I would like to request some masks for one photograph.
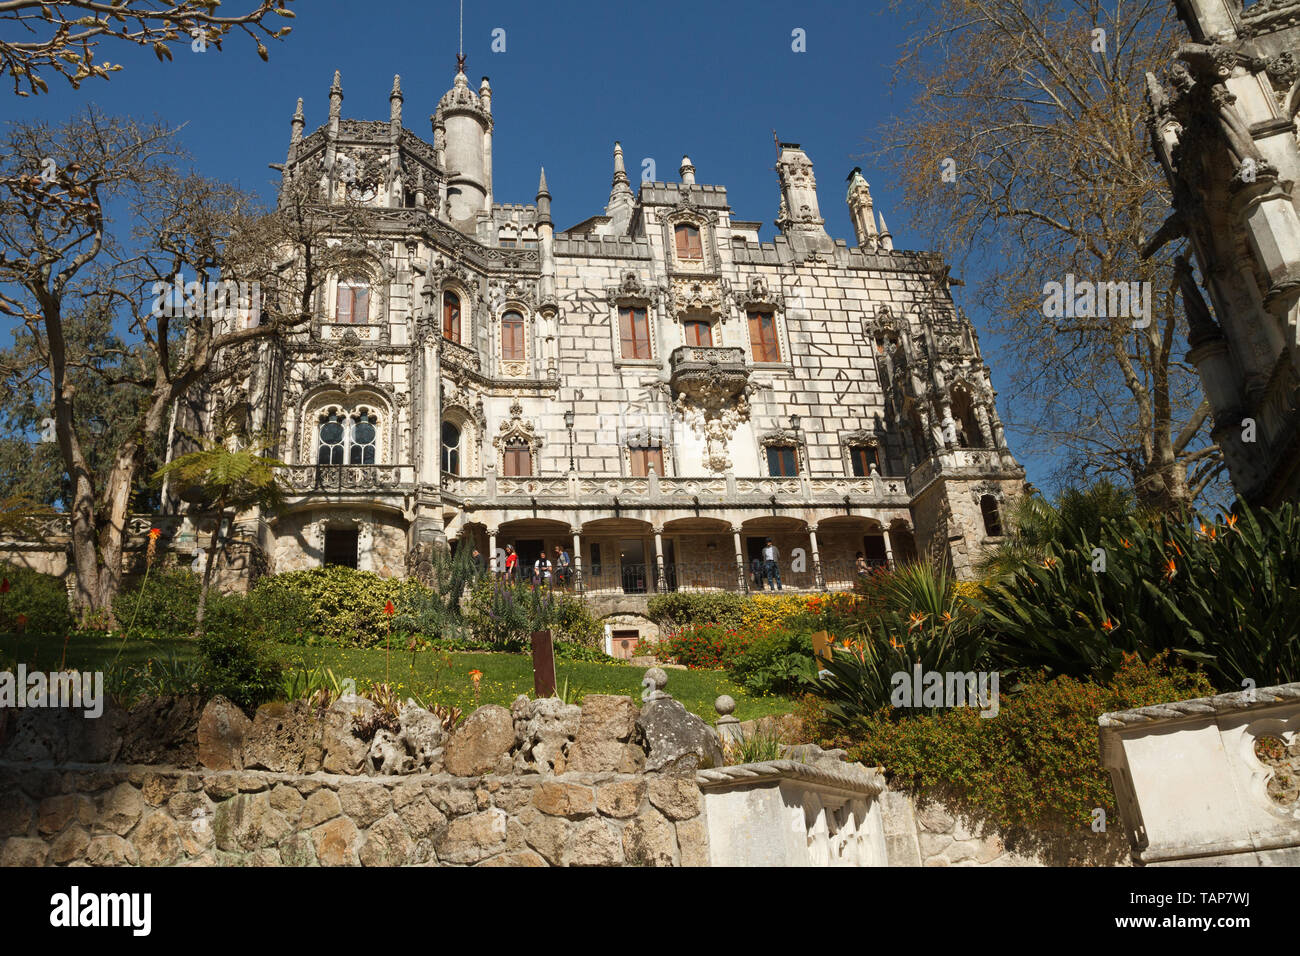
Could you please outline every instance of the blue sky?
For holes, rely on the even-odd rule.
[[[495,201],[533,202],[540,166],[545,164],[557,228],[566,228],[602,211],[610,188],[613,140],[621,140],[634,183],[646,156],[655,160],[659,180],[675,180],[682,154],[690,154],[699,182],[725,185],[736,218],[763,221],[762,238],[770,241],[779,202],[772,135],[802,144],[815,164],[822,210],[830,234],[853,242],[843,183],[852,166],[861,165],[900,249],[926,246],[898,208],[898,194],[874,155],[873,134],[882,122],[905,107],[907,90],[892,87],[892,66],[906,33],[903,21],[876,5],[762,0],[721,3],[663,0],[651,5],[572,0],[556,3],[466,1],[464,43],[472,83],[489,75],[493,89]],[[393,73],[402,74],[405,125],[430,140],[429,116],[455,76],[458,0],[361,3],[338,0],[297,0],[292,34],[270,47],[270,63],[261,62],[248,38],[231,36],[222,52],[175,48],[173,62],[159,63],[151,51],[103,45],[98,58],[123,63],[125,70],[75,91],[51,76],[51,94],[23,99],[4,94],[7,118],[60,121],[91,100],[110,113],[159,118],[182,129],[180,136],[203,172],[272,198],[276,174],[266,164],[284,161],[296,98],[303,97],[307,132],[325,122],[333,70],[342,70],[345,118],[386,119]],[[996,387],[1008,392],[993,339],[981,334]],[[957,288],[958,301],[984,331],[982,311]],[[1030,479],[1041,485],[1050,462],[1029,460]],[[807,52],[792,51],[792,30],[805,31]],[[505,52],[491,52],[493,30],[505,30]],[[225,0],[231,9],[244,9],[252,0]]]

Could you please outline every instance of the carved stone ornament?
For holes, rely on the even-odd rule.
[[[720,281],[714,279],[674,278],[671,283],[672,309],[677,314],[690,311],[702,311],[721,317],[724,312],[724,294]]]
[[[781,292],[772,290],[764,276],[752,276],[744,291],[734,291],[731,295],[741,311],[765,307],[781,312],[785,306],[784,296]]]

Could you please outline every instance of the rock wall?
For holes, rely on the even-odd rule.
[[[207,866],[350,866],[444,865],[523,866],[708,866],[707,840],[700,791],[691,777],[609,773],[455,776],[450,774],[360,777],[325,773],[293,774],[258,771],[195,771],[143,766],[119,767],[73,766],[55,768],[0,762],[0,866]]]

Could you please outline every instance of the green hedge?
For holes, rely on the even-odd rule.
[[[647,606],[647,615],[662,628],[679,628],[694,624],[714,623],[726,628],[736,628],[741,626],[744,620],[743,613],[748,599],[745,595],[729,592],[683,593],[678,592],[650,597]]]
[[[66,586],[59,578],[7,563],[0,563],[0,607],[0,632],[33,634],[64,637],[73,626]]]
[[[307,632],[335,644],[358,647],[380,646],[384,641],[392,621],[394,634],[398,633],[397,616],[384,613],[387,602],[393,602],[395,610],[407,601],[428,594],[428,589],[416,580],[389,577],[337,565],[281,573],[259,579],[250,597],[270,608],[289,608],[305,617],[303,623]]]
[[[114,615],[120,627],[172,636],[183,636],[193,632],[201,583],[200,576],[186,569],[153,569],[148,576],[123,588],[113,602]]]

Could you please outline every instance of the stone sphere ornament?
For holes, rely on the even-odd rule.
[[[735,699],[728,695],[724,694],[717,697],[714,703],[714,707],[717,713],[721,716],[729,716],[734,712],[736,705]]]

